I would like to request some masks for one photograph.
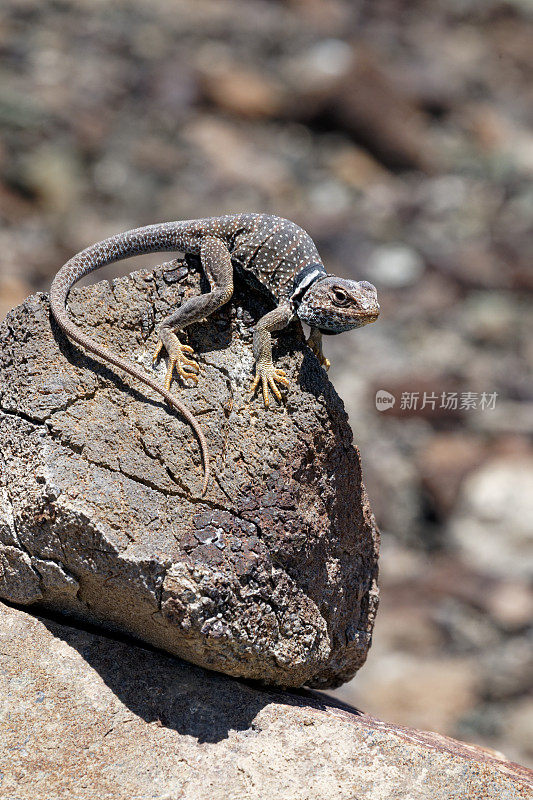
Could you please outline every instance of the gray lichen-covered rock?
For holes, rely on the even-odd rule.
[[[200,497],[201,469],[198,446],[191,429],[148,388],[102,364],[66,339],[51,321],[46,295],[34,295],[8,315],[0,330],[0,452],[2,456],[2,484],[0,500],[0,596],[17,603],[38,605],[130,633],[204,667],[285,686],[335,686],[350,678],[366,659],[376,608],[377,534],[362,482],[360,461],[341,402],[294,324],[280,338],[274,354],[276,363],[287,371],[292,384],[285,403],[265,410],[260,399],[250,400],[249,387],[253,372],[251,341],[253,321],[265,310],[259,298],[237,290],[234,301],[205,323],[190,327],[186,339],[197,351],[202,370],[197,388],[172,387],[196,414],[206,434],[213,461],[213,477],[206,497]],[[150,371],[158,321],[200,287],[195,261],[177,268],[138,272],[126,278],[72,291],[69,310],[78,324],[97,340]],[[163,381],[165,362],[157,367]]]
[[[265,691],[184,663],[174,657],[24,613],[0,604],[0,794],[1,798],[72,800],[138,800],[184,798],[188,800],[355,800],[525,800],[533,798],[533,772],[509,761],[494,753],[433,733],[396,726],[339,706],[320,694]]]

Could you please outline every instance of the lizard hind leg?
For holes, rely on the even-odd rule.
[[[190,298],[174,312],[163,320],[159,330],[159,341],[152,360],[157,360],[163,347],[167,350],[169,359],[164,388],[169,391],[175,369],[182,379],[198,382],[199,364],[189,357],[195,352],[191,346],[182,344],[173,329],[179,331],[191,324],[205,319],[230,299],[233,293],[233,271],[230,254],[226,245],[218,237],[207,236],[203,239],[200,251],[202,266],[213,288],[209,293]]]

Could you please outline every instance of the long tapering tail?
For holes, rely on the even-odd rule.
[[[210,474],[209,452],[203,431],[191,411],[163,387],[126,360],[116,355],[87,336],[68,316],[66,302],[71,288],[80,278],[104,265],[141,253],[180,249],[177,231],[181,228],[181,224],[166,224],[137,229],[105,240],[81,252],[63,266],[56,275],[52,283],[50,293],[50,304],[52,313],[59,326],[68,337],[92,353],[142,382],[163,397],[169,405],[176,409],[191,426],[199,442],[204,468],[204,478],[202,486],[202,496],[206,492]]]

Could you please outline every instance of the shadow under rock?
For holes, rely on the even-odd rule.
[[[333,708],[353,718],[359,711],[333,698],[306,689],[286,691],[275,688],[265,688],[256,682],[240,680],[190,664],[176,657],[120,634],[103,634],[98,627],[85,624],[82,628],[70,626],[71,621],[58,616],[56,619],[39,615],[39,619],[52,634],[76,650],[127,708],[148,723],[156,722],[181,734],[195,737],[199,743],[216,743],[228,737],[230,731],[253,731],[255,718],[262,709],[272,703],[308,708],[325,712]]]
[[[230,730],[248,730],[253,727],[253,721],[261,709],[273,700],[271,696],[235,679],[189,664],[174,656],[121,636],[104,634],[97,628],[83,624],[83,629],[69,626],[70,620],[66,624],[47,617],[38,616],[40,620],[52,634],[74,648],[128,709],[148,723],[156,722],[183,735],[193,736],[201,743],[215,743],[228,737]]]

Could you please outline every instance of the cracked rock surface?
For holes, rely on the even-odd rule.
[[[435,733],[396,726],[341,707],[319,693],[268,691],[185,664],[172,656],[34,616],[0,604],[0,762],[2,798],[72,800],[134,800],[186,798],[190,800],[289,800],[450,800],[525,800],[533,797],[533,772],[494,753]]]
[[[10,313],[0,328],[0,446],[2,477],[0,493],[0,596],[12,602],[52,609],[135,636],[204,667],[277,685],[329,687],[347,681],[364,662],[370,643],[378,595],[376,583],[378,536],[362,482],[360,462],[342,403],[305,343],[298,324],[279,335],[273,358],[292,381],[285,403],[265,410],[259,397],[251,401],[248,389],[254,372],[251,344],[253,322],[267,309],[259,298],[237,288],[233,301],[205,323],[191,326],[183,339],[197,352],[202,372],[197,387],[171,386],[200,420],[211,452],[213,476],[206,497],[200,497],[201,465],[198,445],[189,426],[147,387],[111,369],[66,339],[51,321],[47,295],[35,294]],[[189,260],[170,270],[167,266],[72,291],[69,306],[77,325],[100,342],[149,371],[159,320],[203,285],[195,260]],[[163,359],[156,369],[162,382],[166,366]]]

